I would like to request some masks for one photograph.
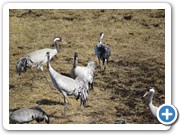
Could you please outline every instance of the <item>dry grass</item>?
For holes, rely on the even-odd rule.
[[[52,124],[58,123],[60,124],[73,123],[112,123],[119,118],[129,123],[159,123],[151,115],[147,106],[146,99],[141,99],[145,91],[147,86],[155,86],[156,92],[154,102],[157,106],[164,103],[164,99],[157,98],[162,94],[164,94],[165,80],[165,10],[30,10],[10,10],[10,78],[9,84],[10,88],[9,96],[10,102],[10,112],[17,108],[26,107],[39,106],[49,114]],[[52,92],[42,75],[39,71],[33,90],[29,88],[33,74],[36,69],[34,68],[19,76],[15,72],[15,68],[16,62],[19,58],[28,53],[38,49],[49,47],[54,37],[59,36],[63,38],[66,42],[61,48],[61,52],[51,62],[52,67],[57,71],[61,73],[69,73],[73,62],[73,53],[78,51],[79,57],[80,65],[86,65],[88,58],[95,61],[94,48],[98,41],[99,32],[105,32],[104,41],[111,45],[112,55],[110,59],[109,65],[104,75],[99,74],[97,68],[95,75],[94,90],[90,91],[89,96],[88,105],[82,110],[79,109],[79,101],[75,101],[74,97],[69,97],[71,105],[68,107],[66,117],[64,114],[63,100],[62,96],[57,90]],[[47,75],[49,75],[45,66],[43,66]]]

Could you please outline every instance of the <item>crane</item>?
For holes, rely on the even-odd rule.
[[[23,108],[16,110],[12,112],[9,118],[10,120],[10,124],[23,124],[28,123],[34,120],[36,120],[38,123],[44,121],[44,119],[46,123],[49,124],[50,122],[49,116],[39,107],[33,107],[31,108]]]
[[[62,38],[58,37],[56,39],[55,37],[53,41],[55,48],[53,49],[49,48],[45,48],[43,49],[37,50],[26,55],[22,57],[17,61],[16,67],[16,71],[20,76],[21,72],[25,72],[27,68],[31,68],[36,66],[37,68],[35,73],[34,74],[32,81],[32,86],[34,81],[34,80],[37,75],[38,70],[40,69],[42,72],[46,80],[51,88],[52,90],[52,88],[49,82],[48,81],[43,69],[43,66],[46,62],[47,64],[46,52],[50,52],[51,56],[50,54],[50,59],[54,56],[59,52],[60,52],[60,46],[56,43],[58,42],[62,42],[63,40]]]
[[[108,45],[108,44],[103,43],[102,38],[103,40],[104,34],[102,31],[100,34],[99,43],[96,45],[95,50],[95,55],[96,55],[98,59],[99,65],[101,67],[100,62],[100,60],[102,60],[104,67],[104,69],[103,70],[101,69],[102,70],[100,71],[105,71],[106,67],[107,63],[108,65],[108,60],[111,54],[111,50],[109,46]]]
[[[60,92],[61,92],[64,98],[64,105],[66,106],[68,105],[68,101],[67,96],[70,95],[74,95],[76,98],[77,99],[81,98],[80,105],[84,105],[85,101],[86,103],[87,95],[88,87],[88,83],[83,80],[81,79],[83,78],[76,78],[75,80],[69,77],[63,75],[57,72],[51,67],[50,62],[50,54],[51,53],[47,52],[47,67],[52,81],[54,85],[59,91]]]
[[[148,100],[148,105],[153,116],[156,117],[157,117],[156,113],[158,108],[157,106],[153,105],[152,101],[155,93],[155,89],[153,88],[149,88],[143,96],[144,97],[148,95],[149,95]]]
[[[74,62],[72,68],[70,72],[71,77],[74,79],[77,77],[79,77],[83,78],[83,80],[87,81],[89,85],[89,88],[93,89],[93,82],[95,67],[95,62],[93,61],[89,61],[87,65],[88,66],[77,66],[78,64],[78,54],[76,51],[74,54]]]

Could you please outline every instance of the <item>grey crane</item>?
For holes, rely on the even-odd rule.
[[[102,60],[104,67],[105,68],[101,71],[105,71],[106,67],[106,66],[108,63],[109,58],[111,54],[111,50],[109,46],[108,45],[108,44],[103,43],[102,38],[103,40],[104,34],[102,31],[100,34],[99,42],[96,46],[95,49],[95,53],[98,59],[99,65],[101,68],[100,61],[101,60]]]
[[[34,74],[32,81],[32,86],[34,81],[34,80],[37,75],[38,70],[40,69],[42,72],[46,80],[51,88],[52,90],[52,88],[49,82],[48,81],[43,69],[43,65],[47,62],[47,58],[45,57],[46,53],[46,52],[50,52],[51,53],[50,58],[50,59],[60,51],[60,46],[56,43],[58,42],[62,42],[63,40],[62,38],[58,37],[59,38],[54,38],[53,42],[54,42],[55,49],[47,48],[42,49],[38,50],[37,50],[26,55],[20,58],[17,62],[16,69],[16,71],[20,76],[21,72],[25,72],[27,68],[30,68],[36,66],[37,68],[36,72]]]
[[[63,75],[57,72],[51,67],[50,62],[50,54],[51,53],[47,52],[47,67],[52,81],[54,85],[62,94],[64,98],[64,102],[65,106],[68,105],[68,101],[67,96],[70,95],[74,95],[76,98],[77,100],[80,96],[81,100],[81,102],[87,102],[85,101],[87,97],[86,93],[88,93],[85,91],[88,91],[86,86],[88,85],[84,84],[84,82],[82,86],[83,79],[80,83],[81,78],[79,78],[75,79],[75,80],[69,77]],[[83,105],[83,103],[80,104]]]
[[[23,124],[28,123],[34,120],[36,120],[38,123],[44,121],[44,119],[46,123],[49,124],[50,122],[49,116],[39,107],[33,107],[31,108],[23,108],[16,110],[12,112],[9,118],[10,120],[10,124]]]
[[[144,98],[147,94],[148,96],[148,105],[153,116],[156,117],[157,117],[156,113],[158,108],[157,106],[153,105],[152,101],[155,93],[155,89],[153,88],[149,88],[143,96]]]
[[[87,82],[88,82],[89,86],[89,88],[93,89],[93,82],[95,67],[95,62],[93,61],[89,61],[87,65],[88,66],[77,66],[78,64],[78,54],[76,51],[74,54],[74,62],[72,68],[70,72],[71,77],[74,79],[77,77],[80,77]]]

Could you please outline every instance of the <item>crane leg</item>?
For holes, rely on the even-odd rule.
[[[103,75],[106,68],[106,59],[103,59],[103,66],[100,71],[101,75]]]
[[[99,67],[101,67],[100,62],[100,58],[98,56]]]
[[[52,91],[53,89],[53,87],[52,87],[47,79],[47,78],[44,72],[43,67],[40,67],[41,70],[45,78],[51,89]]]
[[[102,71],[103,73],[106,69],[107,64],[107,60],[106,58],[103,62],[104,68]]]
[[[93,82],[89,85],[91,85],[91,89],[93,89]]]
[[[67,106],[68,106],[68,101],[66,96],[64,96],[64,105]]]
[[[93,81],[91,84],[89,81],[88,86],[89,84],[89,89],[93,89]]]
[[[66,95],[62,95],[64,96],[64,116],[66,116],[67,112],[66,114],[68,107],[68,103],[67,96]]]
[[[33,86],[34,80],[35,79],[37,75],[38,70],[38,68],[34,74],[33,78],[32,79],[31,89],[31,91]]]
[[[81,98],[80,101],[81,99],[80,104],[80,110],[83,110],[84,108],[84,100],[83,102]]]

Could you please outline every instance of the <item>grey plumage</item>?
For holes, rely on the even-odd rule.
[[[19,75],[23,72],[24,72],[29,68],[36,66],[37,68],[36,73],[35,71],[33,79],[32,81],[32,85],[34,80],[37,75],[38,70],[40,69],[42,72],[45,78],[49,85],[50,85],[45,74],[43,69],[43,65],[47,62],[47,58],[45,57],[46,53],[47,52],[51,52],[51,54],[50,59],[60,51],[60,48],[58,44],[57,43],[57,42],[61,42],[64,41],[60,38],[56,38],[52,41],[54,42],[55,49],[46,48],[38,50],[37,50],[26,55],[20,58],[17,62],[16,67],[16,71]]]
[[[80,79],[82,78],[79,78],[75,79],[75,80],[69,77],[63,75],[57,72],[51,67],[50,62],[50,57],[49,59],[50,55],[48,51],[46,56],[48,60],[47,65],[48,70],[52,81],[54,85],[62,94],[64,98],[64,104],[67,105],[68,101],[67,96],[69,95],[73,95],[77,98],[75,99],[81,98],[85,103],[84,99],[85,101],[86,99],[87,94],[82,91],[85,91],[86,85],[85,85],[83,80]]]
[[[108,44],[103,43],[103,41],[102,40],[104,35],[101,31],[100,36],[99,42],[96,46],[95,49],[95,53],[98,59],[99,65],[100,67],[100,60],[102,60],[104,67],[103,72],[104,70],[105,72],[106,66],[108,63],[109,58],[111,54],[111,50],[109,46],[108,45]]]
[[[38,123],[44,121],[44,119],[46,123],[49,124],[50,122],[49,116],[40,108],[38,107],[33,107],[31,108],[23,108],[16,110],[13,112],[11,114],[9,118],[10,120],[10,124],[22,124],[32,122],[30,121],[36,120]]]
[[[75,77],[79,77],[81,78],[87,82],[88,82],[90,88],[93,89],[93,82],[94,76],[95,66],[95,62],[93,61],[89,61],[87,65],[88,66],[78,66],[78,53],[74,53],[74,63],[71,69],[70,74],[73,79],[77,78]]]
[[[76,77],[75,81],[82,87],[79,88],[80,90],[78,97],[76,99],[80,98],[80,106],[85,106],[88,99],[88,93],[89,87],[88,82],[83,79],[80,77]]]
[[[22,72],[26,72],[27,68],[30,68],[30,65],[28,65],[28,62],[30,59],[29,60],[27,56],[24,56],[18,59],[20,60],[17,61],[16,68],[16,74],[17,72],[20,76]]]

